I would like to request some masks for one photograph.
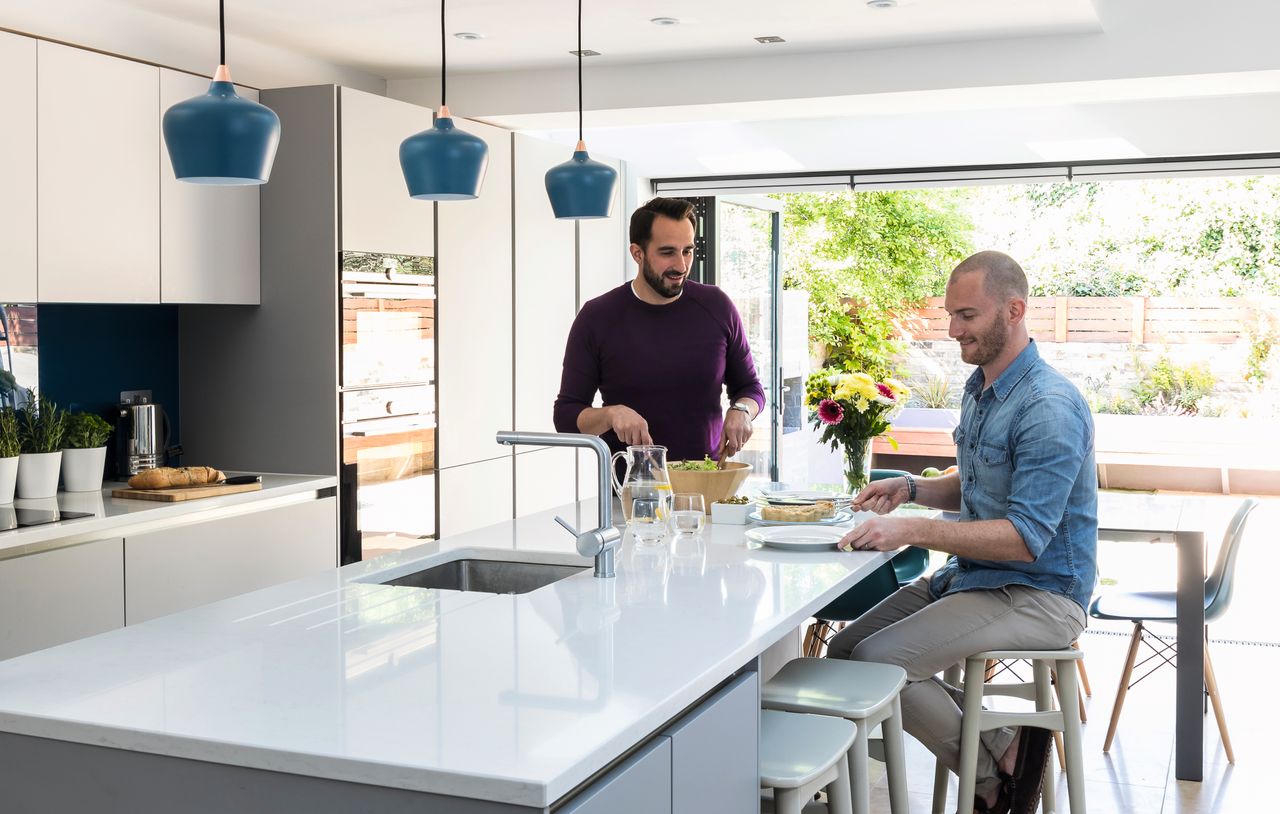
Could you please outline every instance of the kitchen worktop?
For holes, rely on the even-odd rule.
[[[0,532],[0,560],[97,540],[107,536],[120,536],[126,531],[137,533],[176,526],[186,521],[203,520],[223,514],[234,514],[250,506],[257,507],[264,502],[276,503],[310,495],[320,490],[336,488],[336,477],[275,474],[263,474],[261,490],[170,503],[136,499],[112,498],[111,490],[128,487],[124,482],[105,482],[100,492],[59,492],[56,498],[15,500],[12,507],[87,512],[94,516],[32,526]]]
[[[618,555],[616,579],[595,579],[589,570],[524,595],[492,595],[376,584],[456,555],[589,565],[574,551],[574,539],[553,523],[554,512],[544,512],[0,663],[0,731],[303,775],[538,807],[550,805],[649,736],[885,560],[888,555],[866,552],[795,553],[765,549],[744,541],[744,526],[709,525],[700,539],[683,537],[658,546],[634,546],[628,534]],[[561,509],[577,527],[594,525],[593,500]]]

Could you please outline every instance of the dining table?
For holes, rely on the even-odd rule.
[[[1204,609],[1206,566],[1206,531],[1224,526],[1224,518],[1236,504],[1219,496],[1101,490],[1098,496],[1098,537],[1100,542],[1108,541],[1173,544],[1176,548],[1177,573],[1176,588],[1176,634],[1178,645],[1175,699],[1175,775],[1178,780],[1203,781]]]

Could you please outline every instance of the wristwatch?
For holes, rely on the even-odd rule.
[[[915,501],[917,495],[916,482],[914,477],[904,472],[902,476],[905,480],[908,488],[908,501],[911,502]]]
[[[731,410],[736,410],[745,413],[750,419],[751,415],[750,410],[743,401],[737,401],[728,408]]]

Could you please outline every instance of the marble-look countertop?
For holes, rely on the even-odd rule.
[[[436,562],[465,556],[588,565],[548,511],[0,663],[0,730],[248,767],[532,806],[548,806],[654,732],[886,559],[887,554],[834,551],[799,553],[757,547],[744,539],[745,526],[709,525],[700,538],[681,537],[657,546],[634,546],[628,534],[618,555],[616,579],[596,579],[589,570],[524,595],[498,595],[391,586],[378,583]],[[595,525],[593,500],[561,509],[578,528]]]
[[[59,492],[56,497],[44,499],[16,499],[11,506],[0,507],[0,512],[24,509],[88,512],[94,516],[8,530],[0,532],[0,560],[122,535],[169,528],[188,522],[200,522],[241,512],[249,508],[261,508],[264,502],[278,503],[307,497],[320,490],[336,488],[337,478],[330,476],[263,474],[261,490],[170,503],[157,501],[111,497],[112,490],[127,487],[124,482],[105,482],[100,492]]]

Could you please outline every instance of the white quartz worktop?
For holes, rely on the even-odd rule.
[[[277,771],[534,806],[551,804],[673,718],[887,558],[884,554],[861,552],[786,553],[746,543],[742,526],[708,526],[700,541],[685,537],[658,547],[634,547],[628,534],[618,555],[616,579],[596,579],[589,570],[524,595],[497,595],[389,586],[375,582],[469,551],[488,558],[590,564],[575,553],[572,540],[545,512],[0,663],[0,730]],[[577,526],[594,526],[594,503],[567,507]]]
[[[55,499],[16,499],[11,506],[0,506],[0,512],[24,509],[88,512],[94,516],[8,530],[0,532],[0,560],[119,535],[127,531],[135,533],[178,525],[185,521],[203,520],[221,514],[233,514],[265,501],[278,502],[304,496],[323,489],[336,487],[337,479],[331,476],[263,474],[261,490],[175,502],[165,502],[111,497],[112,490],[127,487],[124,482],[106,482],[100,492],[59,492]]]

